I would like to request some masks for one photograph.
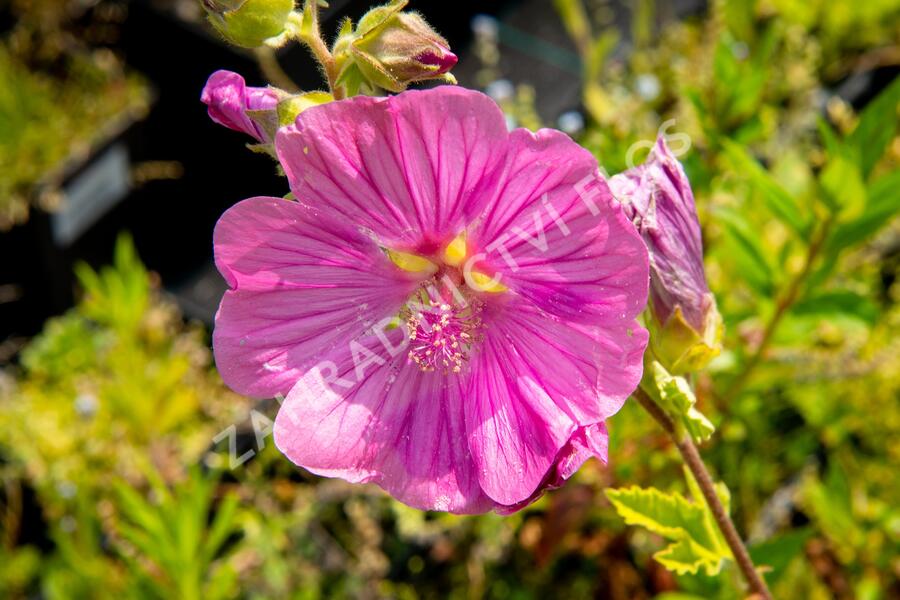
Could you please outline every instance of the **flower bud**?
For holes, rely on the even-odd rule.
[[[648,248],[650,257],[650,312],[651,348],[659,361],[673,374],[681,374],[701,369],[721,351],[722,320],[705,278],[701,232],[692,191],[682,166],[671,154],[664,140],[660,137],[644,164],[610,178],[610,188],[638,229]]]
[[[372,9],[361,20],[349,45],[349,52],[353,62],[367,81],[381,88],[395,92],[403,91],[410,83],[431,79],[442,78],[456,82],[448,72],[457,62],[457,56],[451,52],[447,41],[431,28],[418,13],[399,12],[407,4],[407,0],[396,0],[387,5]]]
[[[254,48],[263,45],[266,41],[279,36],[284,32],[290,15],[294,9],[294,0],[201,0],[211,23],[224,38],[235,45],[247,48]]]
[[[261,143],[268,144],[272,143],[275,131],[278,127],[277,107],[283,93],[273,88],[247,87],[243,77],[231,71],[219,70],[210,76],[201,94],[201,99],[208,107],[208,114],[213,121],[228,128],[251,136]]]

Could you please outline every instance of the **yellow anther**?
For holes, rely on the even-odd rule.
[[[467,252],[467,248],[465,231],[463,231],[450,242],[445,249],[443,255],[444,262],[448,265],[453,266],[459,266],[466,258]]]
[[[466,283],[476,291],[491,293],[498,293],[508,291],[508,287],[499,282],[499,278],[492,277],[477,271],[471,271],[465,274]]]
[[[392,262],[401,269],[408,272],[433,274],[438,270],[437,266],[427,259],[417,255],[409,253],[387,249],[386,253]]]

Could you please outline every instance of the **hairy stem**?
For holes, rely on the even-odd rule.
[[[317,0],[307,0],[304,15],[308,15],[311,21],[307,24],[303,24],[303,30],[308,32],[299,36],[300,41],[306,44],[313,56],[322,66],[331,93],[336,100],[342,99],[344,95],[341,87],[336,85],[338,75],[336,62],[323,39],[320,30]]]
[[[741,371],[732,382],[724,397],[733,398],[741,392],[766,352],[781,321],[793,305],[799,298],[802,287],[810,273],[815,262],[824,245],[831,227],[832,219],[827,219],[822,224],[811,241],[801,270],[793,277],[778,298],[773,312],[764,329],[761,340]]]
[[[673,421],[651,397],[639,388],[633,395],[647,411],[660,425],[672,439],[679,451],[685,463],[697,482],[718,526],[722,533],[742,574],[753,593],[763,600],[773,600],[766,584],[755,568],[747,550],[734,525],[716,494],[712,479],[695,445],[689,435],[679,432]]]

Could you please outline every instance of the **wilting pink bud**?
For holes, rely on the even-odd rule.
[[[278,121],[277,112],[279,94],[274,88],[247,87],[243,77],[236,73],[225,70],[218,70],[210,76],[202,92],[201,99],[208,107],[208,114],[213,121],[228,128],[245,133],[253,137],[262,144],[272,143]]]
[[[644,164],[612,177],[609,184],[614,194],[622,203],[625,211],[636,225],[649,250],[651,267],[650,310],[653,320],[651,324],[651,346],[658,359],[673,373],[683,373],[700,369],[720,352],[721,318],[717,310],[715,299],[709,289],[704,272],[702,238],[692,190],[682,167],[669,150],[664,140],[660,137]]]
[[[396,92],[404,90],[409,83],[437,78],[452,79],[448,73],[458,60],[457,56],[450,50],[448,42],[430,27],[418,13],[399,12],[406,5],[406,1],[400,0],[371,10],[360,22],[348,49],[355,65],[366,79],[379,87]]]

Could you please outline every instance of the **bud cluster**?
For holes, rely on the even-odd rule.
[[[335,56],[342,64],[341,80],[353,87],[355,83],[367,83],[371,86],[394,92],[403,91],[411,83],[434,79],[442,79],[452,83],[456,81],[448,72],[457,62],[457,56],[450,50],[448,42],[429,26],[422,16],[413,12],[401,12],[409,0],[394,0],[388,4],[375,8],[366,13],[354,29],[347,20],[334,47]]]

